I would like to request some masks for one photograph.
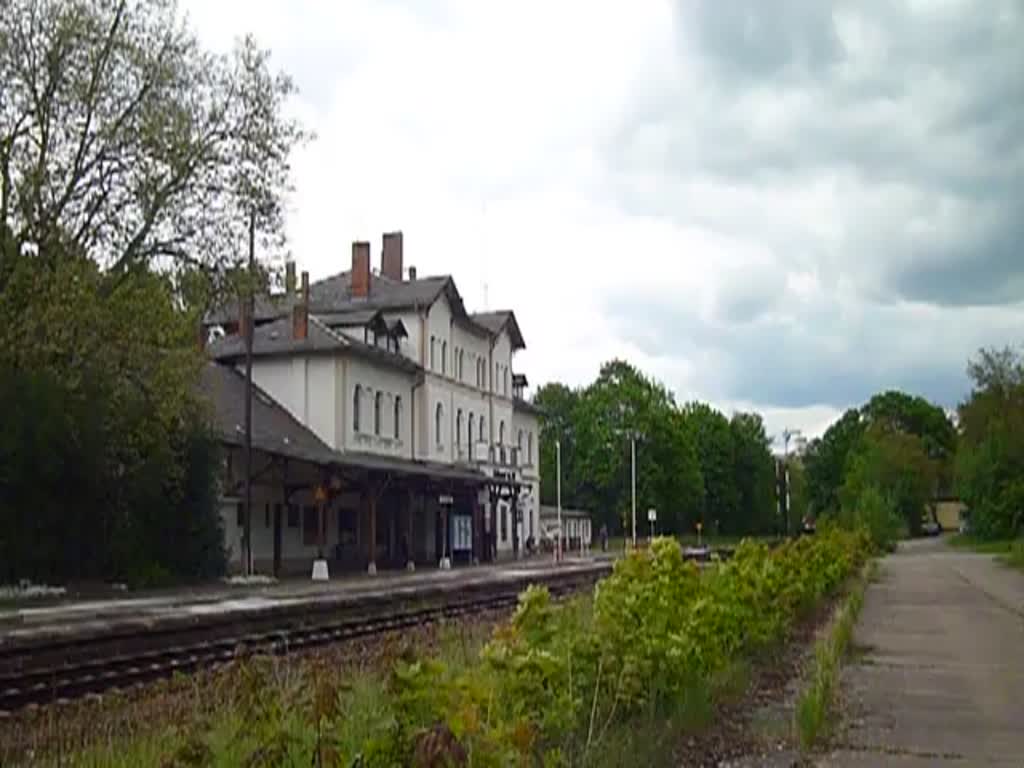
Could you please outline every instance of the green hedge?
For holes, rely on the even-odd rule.
[[[499,629],[481,654],[480,664],[455,671],[436,661],[416,661],[398,666],[391,681],[395,707],[385,729],[365,744],[362,766],[417,764],[438,757],[471,756],[473,766],[522,764],[577,765],[601,749],[601,741],[611,726],[652,711],[670,712],[695,689],[736,662],[780,642],[794,622],[842,584],[865,560],[870,545],[865,535],[827,528],[816,536],[792,541],[774,549],[749,541],[742,543],[732,560],[704,573],[683,559],[678,542],[659,538],[648,551],[638,552],[618,562],[613,574],[599,585],[591,605],[553,605],[545,589],[530,589],[524,594],[513,620]]]

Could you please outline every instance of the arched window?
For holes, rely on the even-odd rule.
[[[521,458],[522,456],[524,438],[523,430],[519,429],[517,437],[517,448]]]
[[[442,350],[441,367],[441,371],[444,376],[447,372],[447,361],[448,349],[446,341],[442,341],[441,350]]]
[[[383,401],[383,393],[379,390],[375,393],[374,400],[374,434],[378,436],[381,434],[382,411]]]
[[[401,439],[401,419],[402,409],[400,396],[396,396],[394,402],[394,439]]]
[[[500,363],[495,363],[494,376],[491,388],[493,392],[497,393],[500,379]]]
[[[501,421],[499,427],[499,438],[498,442],[500,446],[505,444],[505,425],[504,421]]]
[[[436,369],[436,338],[433,336],[431,336],[430,343],[430,358],[429,362],[431,371]]]
[[[456,427],[455,446],[461,446],[463,419],[463,413],[461,409],[457,410]]]
[[[485,442],[485,418],[482,414],[480,417],[479,424],[478,438],[479,442]]]
[[[474,415],[471,411],[468,416],[468,429],[467,434],[468,454],[471,459],[473,456],[474,430],[475,422]]]
[[[353,401],[353,414],[352,418],[353,422],[353,430],[358,433],[361,429],[360,415],[362,394],[362,390],[361,386],[357,384],[354,390]]]
[[[509,374],[509,370],[507,366],[503,368],[503,394],[507,396],[508,394]]]
[[[460,349],[458,353],[458,377],[459,381],[463,381],[464,369],[464,350]]]
[[[532,466],[533,460],[533,435],[531,431],[528,435],[527,444],[527,464]]]
[[[435,412],[435,437],[436,445],[441,446],[443,443],[443,437],[442,433],[443,429],[443,405],[438,402]]]

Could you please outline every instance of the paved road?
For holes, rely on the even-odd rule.
[[[841,748],[817,761],[820,766],[917,768],[927,766],[1024,766],[1024,575],[998,564],[992,557],[953,550],[940,540],[913,542],[883,561],[879,581],[869,587],[862,616],[854,638],[855,659],[844,671],[845,726],[837,738]]]

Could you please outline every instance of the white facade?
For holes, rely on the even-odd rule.
[[[258,355],[253,359],[253,381],[335,451],[375,454],[409,460],[478,467],[486,474],[512,473],[521,485],[519,547],[524,548],[528,539],[539,540],[539,425],[533,409],[515,399],[513,392],[514,344],[507,328],[494,332],[455,312],[443,290],[431,304],[414,309],[380,310],[388,324],[400,319],[407,333],[396,353],[417,363],[421,371],[345,350],[304,354]],[[495,544],[499,554],[513,551],[511,504],[500,500],[493,511],[489,500],[483,511],[496,533]],[[316,545],[303,543],[301,526],[285,526],[282,544],[286,558],[313,555]],[[280,500],[254,499],[254,547],[273,526],[262,526],[264,506]],[[223,512],[229,547],[238,533],[230,504]],[[361,342],[365,337],[361,328],[337,331]],[[327,547],[338,543],[338,531],[327,530]],[[314,312],[308,323],[319,323]]]

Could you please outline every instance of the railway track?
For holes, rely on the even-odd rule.
[[[249,654],[282,656],[289,653],[462,616],[514,607],[524,583],[498,585],[421,601],[379,605],[360,610],[359,606],[328,618],[313,610],[306,614],[291,612],[285,616],[267,616],[258,622],[249,622],[241,631],[225,632],[223,624],[191,625],[154,634],[143,629],[113,637],[65,639],[31,648],[0,649],[0,713],[10,713],[32,705],[43,706],[215,667]],[[598,570],[531,579],[546,586],[558,598],[594,584],[603,572]]]

